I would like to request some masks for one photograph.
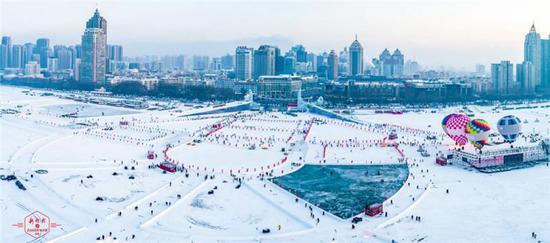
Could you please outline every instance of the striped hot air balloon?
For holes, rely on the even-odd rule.
[[[485,145],[487,144],[487,140],[489,136],[490,132],[490,128],[489,124],[486,120],[480,119],[475,119],[470,121],[467,125],[465,129],[466,136],[473,146],[479,149],[480,149]]]

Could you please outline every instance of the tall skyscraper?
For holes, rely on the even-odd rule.
[[[0,69],[4,69],[9,67],[10,65],[12,47],[11,46],[11,37],[7,36],[3,36],[2,39],[0,47]]]
[[[534,68],[533,64],[531,62],[525,61],[523,63],[519,64],[516,65],[516,82],[519,83],[521,90],[524,94],[530,94],[534,92],[535,91]]]
[[[508,95],[512,93],[514,87],[513,66],[509,61],[501,61],[500,63],[496,63],[491,65],[491,85],[493,94],[498,96],[503,95]]]
[[[29,62],[32,61],[32,58],[35,47],[35,44],[31,43],[25,43],[23,47],[23,66]]]
[[[333,50],[331,50],[328,56],[327,61],[327,79],[330,80],[337,80],[338,78],[338,57],[335,51]]]
[[[284,61],[283,74],[286,74],[291,75],[295,73],[296,59],[297,61],[296,53],[293,51],[291,50],[286,53],[285,52]]]
[[[534,75],[533,73],[534,78],[535,86],[539,85],[541,81],[541,42],[540,35],[536,31],[534,23],[533,23],[528,34],[527,33],[525,37],[524,48],[524,62],[530,62],[534,67]]]
[[[240,46],[236,48],[235,57],[235,74],[237,79],[240,80],[248,80],[252,78],[252,72],[253,58],[254,52],[253,48],[248,48],[245,46]]]
[[[382,53],[381,53],[379,57],[380,71],[381,76],[390,77],[392,76],[392,60],[390,52],[386,49],[384,49]]]
[[[10,62],[11,64],[10,66],[14,68],[23,69],[24,67],[23,59],[24,61],[23,54],[23,50],[24,50],[22,45],[13,45],[12,48],[11,54],[11,58]]]
[[[39,63],[41,68],[47,68],[48,58],[49,58],[51,54],[50,41],[48,38],[40,38],[38,39],[37,39],[34,53],[38,54],[40,57]]]
[[[541,40],[541,86],[546,89],[550,89],[550,36],[549,34],[548,39],[545,39]]]
[[[296,62],[307,62],[307,52],[304,46],[302,45],[297,45],[291,48],[291,49],[295,54],[296,58]]]
[[[391,57],[392,61],[392,77],[397,78],[399,78],[403,76],[404,57],[402,53],[401,53],[399,49],[396,49],[392,55]]]
[[[254,52],[253,65],[254,72],[253,73],[254,78],[257,78],[261,76],[268,75],[275,75],[276,63],[276,47],[267,45],[262,45]]]
[[[96,8],[94,15],[87,21],[86,28],[82,37],[82,54],[80,66],[80,80],[88,82],[97,82],[102,83],[106,81],[106,71],[107,25],[107,21],[100,15],[98,10]]]
[[[55,58],[57,58],[58,62],[58,66],[59,70],[64,70],[73,69],[73,56],[77,53],[73,53],[71,49],[66,46],[62,45],[55,45],[53,49],[54,57]]]
[[[357,41],[357,35],[355,39],[352,43],[349,48],[349,73],[351,76],[362,75],[363,73],[363,48],[361,44]]]

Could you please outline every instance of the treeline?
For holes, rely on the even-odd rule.
[[[145,96],[159,98],[168,98],[186,100],[193,100],[208,101],[212,100],[225,101],[242,99],[242,95],[236,95],[233,89],[225,88],[217,88],[212,86],[202,85],[193,85],[193,86],[170,83],[160,82],[153,86],[149,89],[140,82],[130,81],[120,82],[113,85],[109,84],[101,85],[89,82],[80,82],[72,80],[55,80],[31,78],[14,78],[10,79],[4,79],[0,82],[5,85],[24,86],[34,88],[48,89],[70,91],[80,90],[89,91],[102,87],[116,95],[137,96]]]

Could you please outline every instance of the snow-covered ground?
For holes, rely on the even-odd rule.
[[[0,86],[0,108],[20,110],[19,114],[0,114],[0,175],[15,175],[27,190],[21,191],[13,181],[0,180],[0,242],[28,242],[34,239],[14,224],[23,222],[24,217],[37,210],[62,226],[53,229],[43,238],[44,242],[95,242],[99,236],[100,241],[177,242],[389,242],[541,242],[550,242],[550,166],[546,163],[519,170],[490,174],[485,174],[461,165],[441,166],[434,163],[435,155],[452,147],[453,142],[442,134],[440,122],[447,113],[466,112],[464,107],[420,110],[399,115],[377,114],[370,110],[357,110],[353,116],[366,123],[359,125],[303,113],[292,116],[280,112],[272,113],[244,112],[184,117],[196,110],[180,103],[174,110],[159,111],[139,110],[76,102],[51,96],[25,95],[22,88]],[[383,203],[385,214],[370,218],[357,212],[364,219],[353,228],[350,219],[340,219],[274,184],[267,178],[286,175],[298,170],[305,164],[343,166],[406,163],[409,168],[409,174],[403,186]],[[528,109],[505,109],[470,105],[466,107],[475,117],[486,119],[494,130],[498,118],[507,115],[515,115],[523,120],[524,137],[535,133],[544,138],[550,137],[550,108],[542,107]],[[165,152],[168,159],[184,166],[175,173],[164,173],[153,165],[163,162]],[[387,137],[391,131],[397,131],[399,148],[392,147]],[[417,150],[423,144],[430,156],[424,158]],[[80,115],[72,118],[60,116],[78,109]],[[151,161],[146,158],[149,149],[159,156]],[[517,141],[520,146],[532,143],[523,137]],[[426,135],[436,135],[436,140],[428,140]],[[199,111],[209,111],[212,107],[202,107]],[[530,237],[533,232],[537,234],[537,240]]]

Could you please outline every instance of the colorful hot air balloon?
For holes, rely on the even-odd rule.
[[[447,123],[450,118],[456,115],[457,114],[450,114],[446,116],[445,116],[442,121],[442,124],[441,124],[444,131],[448,136],[450,134],[447,131]]]
[[[457,144],[461,145],[465,145],[468,141],[468,140],[465,133],[465,128],[469,121],[470,121],[469,117],[463,114],[455,114],[449,118],[446,123],[446,127],[447,133],[451,139],[453,139]]]
[[[504,138],[505,142],[511,143],[515,142],[515,141],[519,135],[521,130],[521,120],[515,116],[511,115],[509,115],[501,118],[497,123],[497,128],[499,132]]]
[[[488,122],[482,119],[474,119],[469,122],[465,129],[466,135],[466,136],[476,148],[480,149],[485,145],[487,144],[487,140],[489,136],[490,131],[490,127]]]

